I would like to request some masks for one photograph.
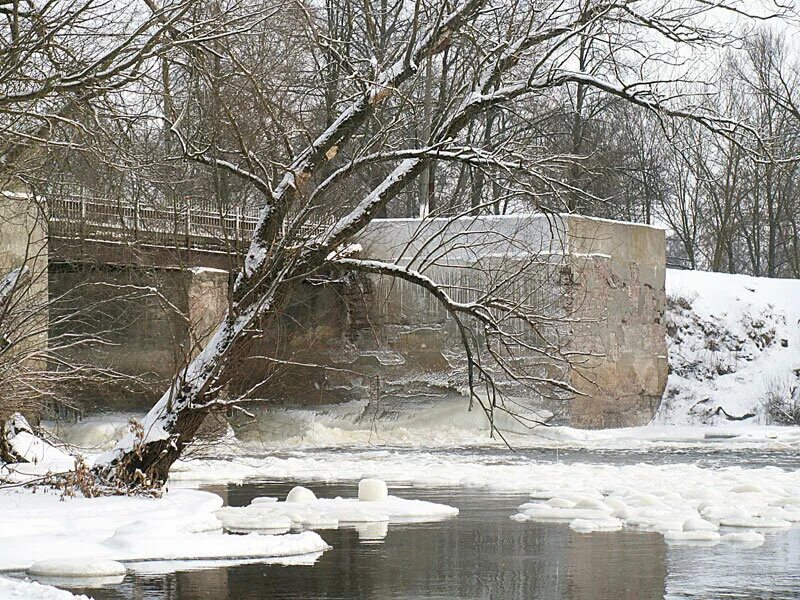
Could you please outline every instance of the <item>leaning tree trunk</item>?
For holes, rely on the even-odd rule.
[[[260,296],[260,301],[243,310],[229,313],[205,349],[184,368],[171,387],[152,408],[140,424],[136,426],[109,452],[101,456],[96,463],[95,472],[104,481],[120,487],[158,487],[166,482],[170,468],[192,441],[208,415],[213,411],[227,406],[220,398],[221,392],[236,370],[236,365],[250,336],[248,332],[257,327],[259,320],[267,313],[278,312],[284,304],[277,299],[288,297],[290,290],[285,280],[276,279],[270,291]]]
[[[370,117],[374,110],[416,73],[425,59],[447,47],[455,31],[474,18],[486,0],[466,0],[412,38],[408,48],[394,63],[375,75],[319,136],[300,153],[274,188],[257,176],[237,167],[235,171],[268,197],[268,204],[262,211],[241,273],[234,287],[232,308],[208,345],[179,375],[171,387],[148,413],[140,428],[130,433],[96,463],[95,472],[101,479],[124,485],[160,485],[166,481],[170,467],[192,440],[209,412],[224,405],[218,401],[222,389],[235,370],[231,367],[248,338],[248,331],[267,314],[278,314],[296,283],[325,263],[329,254],[362,228],[386,202],[416,176],[426,162],[420,159],[402,162],[388,178],[373,190],[349,216],[340,220],[322,239],[308,245],[297,230],[290,242],[278,239],[290,209],[308,180]],[[211,165],[231,166],[199,153],[194,158]]]

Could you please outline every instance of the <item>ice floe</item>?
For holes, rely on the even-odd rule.
[[[618,529],[617,520],[626,528],[668,534],[673,543],[714,543],[735,541],[728,534],[742,529],[752,531],[779,530],[800,522],[800,472],[773,467],[749,468],[738,467],[706,468],[693,464],[603,464],[546,462],[509,454],[500,460],[497,453],[468,452],[370,451],[317,451],[312,455],[301,452],[266,459],[248,458],[236,462],[241,475],[266,479],[344,481],[379,478],[390,483],[427,487],[470,487],[493,491],[526,494],[530,498],[512,517],[517,521],[561,521],[579,531]],[[190,470],[177,474],[179,478],[213,480],[216,472],[225,481],[231,476],[230,461],[205,461],[184,465]],[[323,512],[324,500],[318,500],[306,506]],[[333,511],[324,513],[339,518]]]
[[[27,574],[35,576],[79,578],[79,577],[112,577],[126,574],[127,570],[123,564],[117,561],[102,559],[82,559],[66,558],[68,559],[38,561],[27,569]]]
[[[228,535],[222,533],[222,524],[214,513],[222,507],[222,498],[212,493],[189,490],[169,491],[160,499],[129,497],[62,498],[59,494],[16,490],[0,492],[0,570],[28,569],[38,562],[37,575],[48,569],[66,571],[59,576],[76,577],[83,568],[92,577],[101,561],[132,561],[166,559],[266,558],[287,557],[320,553],[329,547],[315,532],[281,535]]]
[[[302,529],[320,529],[335,528],[341,525],[364,525],[357,528],[364,539],[378,539],[385,537],[387,529],[383,524],[394,522],[419,522],[440,520],[458,515],[458,509],[450,506],[419,500],[410,500],[389,495],[386,483],[381,479],[371,478],[359,481],[358,498],[317,498],[313,491],[301,486],[293,488],[282,503],[273,497],[261,497],[253,499],[250,505],[242,507],[226,507],[215,512],[225,529],[233,532],[252,531]]]

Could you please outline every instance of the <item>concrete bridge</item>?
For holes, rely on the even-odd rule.
[[[584,427],[620,426],[647,423],[657,407],[666,381],[667,366],[663,319],[665,262],[664,232],[650,227],[570,216],[519,215],[448,220],[378,220],[361,237],[364,257],[405,262],[425,245],[442,249],[428,273],[464,294],[485,284],[485,278],[535,258],[539,267],[520,278],[515,293],[536,300],[544,313],[561,320],[557,334],[565,350],[583,358],[566,370],[559,364],[534,366],[569,380],[582,394],[571,398],[540,398],[541,405],[565,422]],[[58,335],[73,327],[86,333],[103,332],[109,343],[75,349],[75,360],[103,364],[145,383],[76,390],[88,410],[146,409],[178,368],[201,344],[227,307],[228,272],[236,266],[257,221],[256,212],[224,211],[198,205],[155,209],[75,195],[49,205],[49,296],[71,300],[53,307],[55,317],[65,317],[72,303],[103,307],[88,320],[52,319],[51,335]],[[315,404],[367,397],[390,406],[412,396],[432,399],[458,396],[464,385],[463,363],[452,322],[436,303],[407,284],[371,277],[344,277],[326,285],[306,284],[288,313],[269,325],[243,365],[240,386],[231,393],[253,388],[252,395],[281,402]],[[0,269],[19,262],[19,247],[15,259],[11,235],[0,228]],[[258,356],[288,359],[297,366],[280,370]],[[134,290],[154,290],[158,293],[137,295]],[[513,396],[515,389],[509,382],[505,391]],[[325,364],[332,369],[300,365]],[[257,385],[268,378],[270,386]]]

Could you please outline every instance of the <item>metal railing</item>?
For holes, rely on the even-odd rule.
[[[211,203],[191,199],[178,206],[160,206],[81,195],[70,194],[48,199],[47,203],[49,218],[50,234],[56,237],[108,241],[135,241],[159,246],[219,250],[238,248],[250,240],[258,224],[259,214],[258,209],[244,209],[237,206],[224,209]],[[325,230],[331,223],[331,219],[319,219],[305,223],[301,230],[301,236],[311,238]]]

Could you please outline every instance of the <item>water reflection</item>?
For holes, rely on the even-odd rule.
[[[590,600],[711,598],[730,597],[754,599],[800,597],[800,529],[770,534],[764,547],[750,549],[722,543],[712,548],[667,545],[659,534],[625,530],[612,533],[579,534],[563,523],[516,523],[508,518],[526,497],[457,490],[410,490],[393,491],[394,494],[455,505],[462,510],[458,518],[436,523],[391,525],[375,523],[319,532],[334,548],[318,557],[306,557],[297,564],[200,562],[180,563],[137,563],[122,584],[104,588],[72,589],[100,600],[248,600],[272,598],[337,599],[434,599],[447,598],[512,599],[520,598]],[[293,485],[289,483],[265,483],[206,488],[221,493],[232,506],[246,505],[256,496],[284,496]],[[354,486],[305,482],[322,497],[353,496]]]
[[[243,564],[206,563],[203,570],[189,570],[187,565],[161,565],[178,571],[157,573],[159,562],[136,566],[122,585],[98,589],[74,590],[91,595],[97,600],[131,598],[139,600],[244,600],[268,598],[348,599],[353,598],[566,598],[579,599],[662,598],[665,592],[667,548],[659,535],[628,532],[577,534],[564,525],[554,523],[520,524],[508,519],[525,496],[437,490],[405,490],[394,494],[456,505],[462,510],[458,518],[438,523],[390,525],[375,523],[319,532],[334,549],[323,554],[314,565],[281,565],[258,562]],[[258,495],[283,496],[292,486],[286,483],[227,485],[224,496],[231,505],[245,505]],[[352,485],[308,484],[321,496],[353,495]]]

